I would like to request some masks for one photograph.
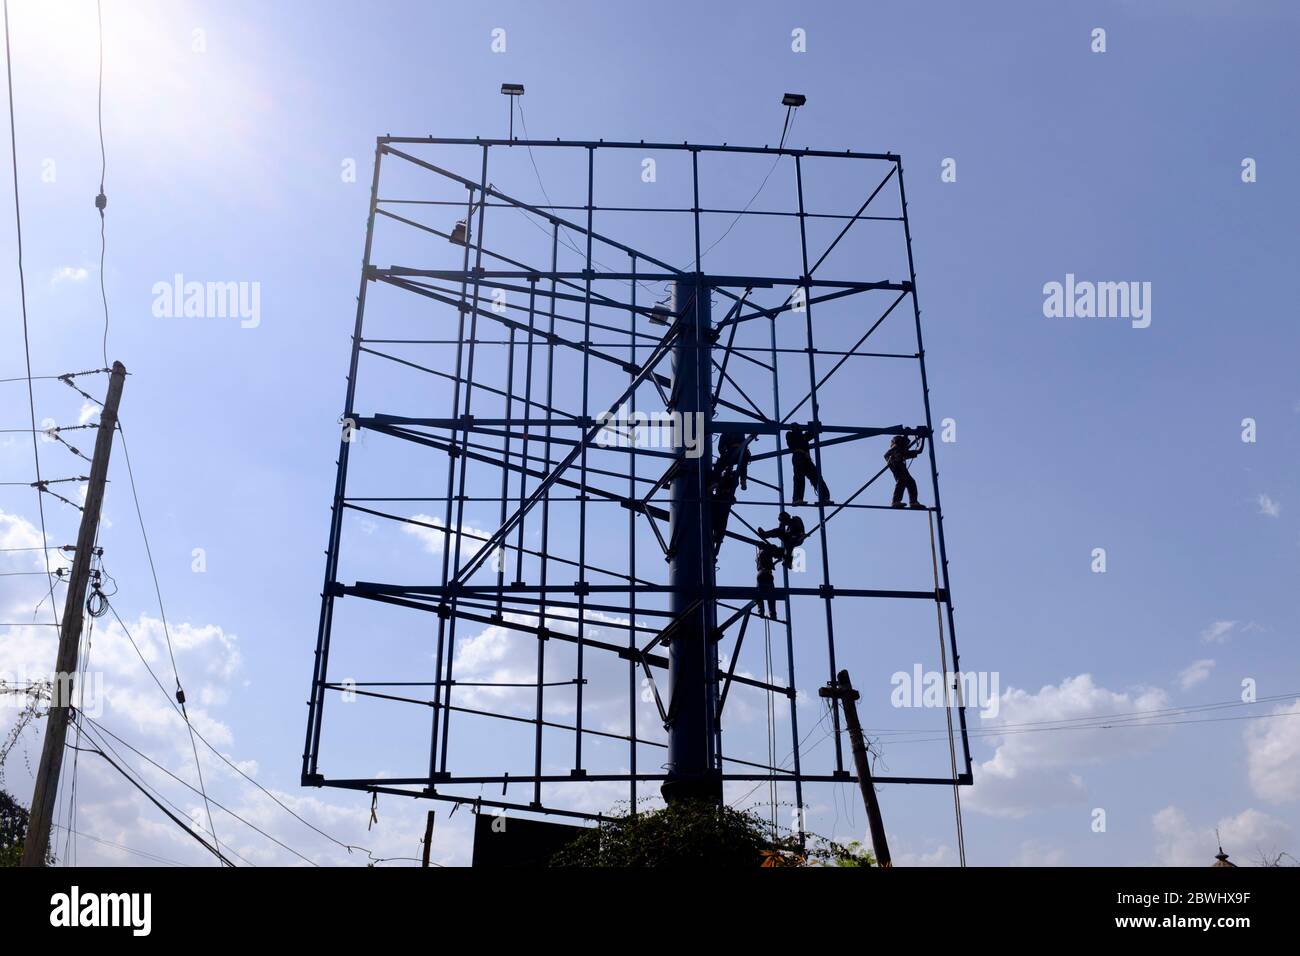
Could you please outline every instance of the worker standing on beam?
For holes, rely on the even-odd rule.
[[[806,504],[804,496],[805,482],[810,481],[816,486],[819,496],[819,504],[830,504],[830,493],[820,474],[811,454],[812,438],[808,431],[802,427],[795,425],[786,432],[786,443],[791,452],[794,482],[794,497],[792,504],[797,506]]]
[[[918,500],[918,491],[916,481],[910,474],[907,463],[921,454],[924,448],[924,435],[919,439],[920,443],[916,449],[911,448],[912,441],[905,435],[896,435],[891,441],[889,448],[884,457],[887,464],[896,481],[891,504],[893,508],[904,508],[902,500],[905,490],[908,494],[911,507],[917,509],[925,508]]]

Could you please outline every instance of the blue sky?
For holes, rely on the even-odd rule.
[[[776,143],[787,89],[807,93],[789,142],[814,148],[898,151],[904,157],[935,418],[957,421],[957,440],[938,451],[959,640],[965,668],[999,675],[1004,723],[1093,718],[1239,700],[1246,678],[1276,701],[1179,718],[1251,717],[1200,724],[981,736],[973,740],[977,786],[963,791],[970,862],[1105,865],[1210,862],[1216,825],[1234,858],[1300,848],[1300,662],[1295,655],[1300,392],[1291,276],[1296,271],[1296,12],[1283,3],[923,4],[868,10],[861,5],[380,4],[363,23],[348,5],[104,3],[110,355],[132,371],[122,412],[170,623],[185,644],[177,663],[209,739],[312,821],[383,856],[416,856],[424,806],[386,797],[367,833],[367,801],[360,794],[299,790],[297,780],[340,413],[376,134],[503,136],[502,81],[525,83],[529,132],[538,138]],[[31,354],[36,375],[99,367],[94,4],[13,2],[10,17]],[[179,774],[193,774],[184,733],[132,661],[133,651],[110,630],[95,649],[105,668],[105,724]],[[105,840],[199,863],[201,856],[88,757],[81,773],[77,829]],[[115,459],[101,543],[121,590],[113,605],[161,657],[158,614],[120,459]],[[886,787],[881,796],[898,861],[955,863],[950,791]],[[178,273],[200,280],[260,283],[260,320],[155,318],[153,285]],[[1151,283],[1151,324],[1043,315],[1044,283],[1078,279]],[[910,652],[925,615],[883,618],[879,661],[863,651],[864,707],[874,699],[875,727],[911,726],[886,701],[889,673],[930,659]],[[208,777],[224,802],[321,861],[356,862],[214,765]],[[917,526],[889,520],[854,539],[867,579],[929,560]],[[331,743],[337,762],[393,772],[421,736],[360,724]],[[865,822],[847,787],[812,794],[809,828],[840,839],[861,838]],[[412,572],[435,565],[417,537],[390,528],[360,544],[357,558]],[[11,264],[2,284],[1,379],[23,374],[16,273]],[[27,487],[0,486],[5,542],[29,540],[36,498]],[[5,671],[54,657],[48,628],[9,629]],[[435,858],[467,862],[466,815],[440,806]],[[37,382],[37,419],[80,420],[81,398],[57,382]],[[253,862],[292,862],[284,851],[228,819],[217,827]],[[27,435],[0,434],[4,481],[31,480]],[[29,617],[33,576],[0,578],[5,624]],[[890,380],[863,378],[858,422],[870,422],[891,399]],[[75,511],[46,501],[51,544],[75,536]],[[79,474],[80,463],[56,445],[42,444],[46,476]],[[4,384],[4,428],[28,419],[22,383]],[[143,862],[92,840],[78,841],[79,862]],[[741,235],[717,247],[737,267],[766,252]],[[393,639],[384,663],[420,666],[422,648]],[[6,767],[6,787],[26,799],[31,779],[15,754]],[[740,166],[724,189],[750,194],[766,169]],[[884,762],[895,772],[915,760],[882,735]],[[14,229],[0,231],[0,259],[13,263]],[[1242,442],[1242,419],[1257,421],[1257,442]],[[791,51],[791,30],[805,30],[807,52]],[[175,786],[170,793],[188,812],[200,804]],[[503,28],[506,53],[492,53],[491,30]],[[1257,182],[1242,182],[1242,160],[1256,161]],[[1092,30],[1106,30],[1106,52],[1092,52]],[[956,182],[941,182],[941,163],[955,160]],[[1104,575],[1090,569],[1095,548],[1108,557]],[[206,553],[206,572],[192,572],[194,548]],[[1106,810],[1106,832],[1093,832],[1094,810]]]

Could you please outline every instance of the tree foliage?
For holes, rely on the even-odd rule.
[[[568,845],[550,860],[553,867],[668,867],[747,868],[799,866],[873,866],[870,854],[855,843],[845,847],[809,834],[802,845],[794,835],[773,835],[771,824],[751,812],[700,800],[677,801],[665,807],[606,819]]]
[[[0,789],[0,867],[17,867],[20,862],[28,824],[29,815],[27,809],[22,806],[6,791]]]

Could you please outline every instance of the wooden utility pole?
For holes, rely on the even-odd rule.
[[[126,370],[119,361],[112,366],[107,394],[100,417],[86,499],[83,509],[62,621],[52,694],[21,864],[27,866],[45,866],[53,817],[57,805],[59,780],[73,695],[73,681],[77,671],[86,596],[112,444],[117,425],[117,416]]]
[[[876,862],[879,867],[892,867],[883,821],[873,782],[864,738],[856,707],[860,694],[852,687],[848,672],[841,669],[836,683],[820,690],[820,696],[836,699],[842,708],[851,744],[851,748],[860,787],[866,808]]]

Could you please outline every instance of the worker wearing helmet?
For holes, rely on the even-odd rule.
[[[911,441],[906,435],[896,435],[891,441],[889,448],[884,457],[888,467],[896,482],[891,503],[894,508],[904,508],[902,499],[905,491],[908,495],[911,507],[918,509],[925,508],[918,500],[918,491],[916,482],[908,470],[908,462],[921,454],[924,448],[924,435],[919,439],[920,443],[916,449],[911,449]]]

